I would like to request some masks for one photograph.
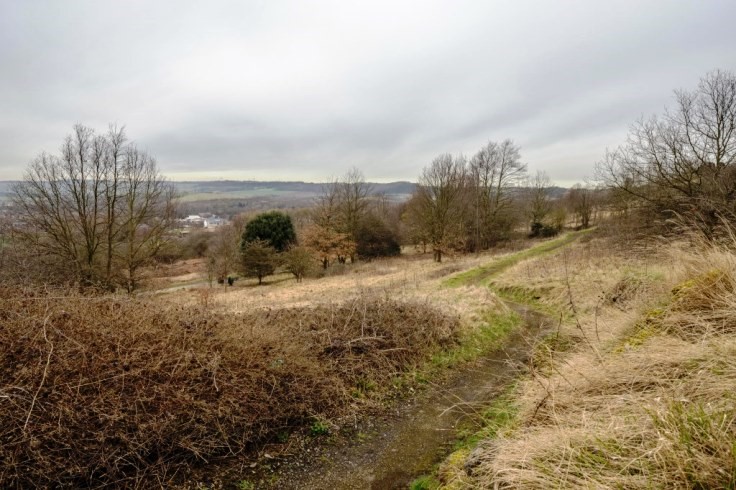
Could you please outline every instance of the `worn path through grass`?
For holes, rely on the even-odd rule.
[[[427,391],[378,418],[355,422],[343,439],[313,447],[311,453],[272,462],[271,467],[276,471],[265,479],[269,472],[256,471],[254,484],[273,488],[338,489],[405,489],[413,479],[425,473],[452,451],[459,430],[476,423],[483,412],[520,374],[530,353],[530,340],[546,332],[548,323],[543,315],[524,305],[510,305],[512,310],[501,313],[488,311],[479,312],[484,321],[453,351],[438,354],[430,363],[429,372],[435,369],[447,371],[448,365],[455,368],[450,377],[437,384],[431,384]],[[556,250],[572,242],[587,232],[576,232],[497,259],[489,264],[456,275],[442,283],[445,288],[466,285],[483,288],[493,276],[523,260]]]
[[[561,237],[541,243],[525,250],[507,255],[500,258],[485,265],[455,275],[444,282],[444,285],[450,287],[456,287],[464,285],[487,285],[493,277],[499,274],[508,268],[524,260],[536,257],[554,251],[571,243],[586,234],[592,232],[593,228],[584,230],[571,232]]]

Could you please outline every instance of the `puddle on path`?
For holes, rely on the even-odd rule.
[[[432,387],[407,406],[397,409],[392,417],[375,422],[371,430],[372,436],[361,442],[347,442],[318,449],[318,454],[284,463],[280,470],[274,488],[291,489],[323,489],[327,490],[360,489],[388,490],[405,488],[415,478],[427,472],[450,452],[458,429],[462,424],[472,422],[473,414],[484,409],[524,368],[535,337],[549,330],[544,317],[538,313],[523,306],[508,304],[525,318],[525,326],[511,334],[505,347],[468,367],[459,370],[440,386]]]

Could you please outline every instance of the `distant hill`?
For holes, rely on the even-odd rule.
[[[268,181],[240,181],[224,180],[222,181],[187,181],[173,182],[184,202],[191,202],[226,199],[241,199],[271,197],[277,197],[287,201],[291,198],[298,200],[315,197],[321,193],[324,183]],[[405,200],[413,191],[416,184],[406,181],[387,183],[370,183],[376,193],[382,193],[396,200]],[[0,201],[9,199],[11,186],[15,181],[0,181]]]
[[[0,203],[10,200],[10,196],[11,188],[15,181],[0,181]]]
[[[286,195],[291,194],[298,197],[310,195],[315,196],[319,195],[326,184],[295,181],[290,182],[278,181],[226,181],[190,181],[174,182],[184,201],[189,202],[201,200],[257,197],[269,195]],[[369,183],[375,193],[380,193],[399,200],[403,200],[409,197],[414,191],[416,184],[408,181],[399,181],[388,183]],[[567,192],[566,188],[554,186],[548,189],[548,194],[554,198],[561,197]]]
[[[564,197],[567,193],[569,189],[567,188],[557,186],[553,186],[547,189],[547,193],[551,198],[556,199]]]
[[[182,211],[196,213],[199,209],[230,215],[247,210],[255,210],[281,208],[291,208],[309,206],[320,193],[326,184],[296,181],[287,182],[281,181],[245,181],[224,180],[220,181],[177,181],[173,182],[181,197]],[[416,184],[408,181],[398,181],[387,183],[370,183],[374,192],[384,194],[388,198],[395,201],[406,201],[414,191]],[[0,203],[9,201],[11,187],[14,181],[0,181]],[[548,190],[549,195],[554,198],[562,197],[568,189],[558,187],[553,187]],[[516,192],[523,192],[523,188],[517,188]]]
[[[289,182],[277,181],[237,181],[225,180],[223,181],[190,181],[174,182],[185,201],[207,200],[213,198],[229,198],[252,197],[274,194],[292,193],[296,195],[319,195],[326,183],[315,183],[296,181]],[[383,193],[390,196],[409,196],[413,191],[416,184],[406,181],[388,183],[370,183],[375,193]]]
[[[291,202],[295,205],[300,205],[318,196],[324,187],[326,183],[302,182],[291,182],[240,180],[218,180],[212,181],[173,182],[181,196],[182,202],[187,203],[228,199],[257,199],[275,201],[282,204]],[[375,193],[381,193],[394,200],[401,201],[408,199],[414,189],[415,184],[408,182],[392,182],[387,184],[369,183]]]
[[[326,183],[313,183],[297,181],[288,182],[278,181],[196,181],[174,182],[181,197],[180,212],[192,214],[200,212],[208,212],[225,216],[230,216],[246,211],[293,208],[310,206],[321,193]],[[406,201],[414,191],[415,183],[402,181],[389,183],[369,183],[375,193],[385,194],[388,199],[396,201]]]

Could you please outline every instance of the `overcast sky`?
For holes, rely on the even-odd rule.
[[[715,68],[733,71],[736,65],[736,0],[652,1],[395,1],[331,2],[229,1],[38,1],[0,0],[0,180],[21,178],[27,163],[41,151],[55,152],[76,122],[104,131],[109,123],[125,125],[129,137],[155,156],[163,173],[173,179],[258,179],[323,181],[356,165],[372,181],[413,180],[435,155],[446,152],[471,155],[488,140],[514,139],[531,170],[543,169],[558,183],[567,185],[592,175],[593,164],[610,148],[624,141],[628,125],[642,115],[658,113],[672,101],[673,88],[694,88],[702,75]]]

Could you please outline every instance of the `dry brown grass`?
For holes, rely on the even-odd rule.
[[[253,311],[242,315],[213,313],[204,307],[168,305],[152,299],[96,298],[47,292],[0,290],[0,484],[4,487],[172,486],[191,468],[241,454],[278,434],[309,423],[316,417],[331,417],[345,413],[361,402],[354,397],[356,387],[377,384],[409,368],[436,348],[454,343],[458,326],[458,318],[439,313],[430,304],[361,296],[336,306]]]
[[[733,441],[736,435],[733,389],[736,378],[736,362],[723,362],[720,355],[734,356],[734,343],[724,347],[686,344],[671,338],[653,338],[639,348],[606,359],[606,364],[579,362],[562,370],[570,384],[552,376],[539,389],[528,389],[525,395],[524,427],[498,442],[498,452],[487,457],[477,471],[481,482],[504,488],[725,488],[734,483]]]
[[[732,488],[736,485],[736,379],[736,260],[732,251],[722,247],[658,247],[665,252],[650,256],[609,249],[606,241],[596,241],[518,265],[497,280],[503,287],[522,287],[539,292],[539,303],[568,314],[559,334],[578,338],[569,353],[539,351],[549,356],[542,372],[532,364],[530,377],[519,386],[518,421],[494,440],[480,445],[469,458],[471,474],[453,480],[453,488]]]
[[[736,334],[736,258],[736,254],[721,246],[700,246],[700,253],[693,254],[682,249],[674,249],[673,254],[678,260],[680,282],[672,289],[673,297],[663,319],[663,324],[668,332],[693,339],[723,334]]]
[[[310,306],[316,304],[340,303],[359,294],[388,294],[395,297],[422,299],[429,297],[433,299],[444,294],[439,287],[442,281],[455,272],[472,268],[493,260],[494,255],[507,250],[499,250],[476,255],[460,255],[449,257],[441,264],[433,263],[431,254],[415,254],[342,266],[342,274],[316,278],[305,278],[302,283],[297,283],[290,274],[272,276],[264,280],[268,285],[255,287],[255,281],[242,279],[236,282],[234,287],[214,287],[209,307],[222,312],[246,312],[254,309]],[[197,291],[180,291],[173,294],[161,294],[163,299],[179,305],[199,305],[199,295]]]

